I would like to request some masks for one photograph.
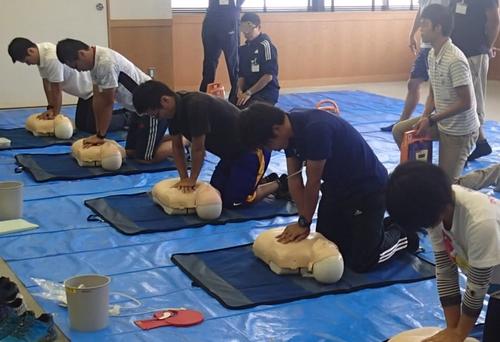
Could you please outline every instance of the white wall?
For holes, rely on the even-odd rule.
[[[35,106],[43,106],[47,104],[42,85],[42,81],[36,67],[18,63],[13,64],[7,52],[8,45],[14,37],[24,37],[36,42],[56,42],[67,37],[79,39],[90,44],[108,46],[106,2],[101,1],[104,6],[102,11],[96,10],[96,4],[100,1],[78,0],[0,0],[0,70],[2,77],[0,84],[0,108],[5,108]],[[76,103],[76,98],[69,96],[65,96],[64,103]]]
[[[109,0],[110,8],[110,19],[114,20],[155,19],[172,19],[171,0]]]

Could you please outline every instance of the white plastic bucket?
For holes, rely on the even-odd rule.
[[[0,221],[7,220],[18,219],[22,217],[23,207],[23,183],[16,181],[2,181],[0,184]]]
[[[105,328],[108,324],[109,289],[110,277],[93,274],[91,275],[80,275],[67,279],[64,283],[67,298],[70,326],[73,329],[85,332],[95,331]]]

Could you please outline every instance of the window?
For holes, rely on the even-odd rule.
[[[325,10],[331,10],[333,5],[333,10],[343,10],[341,11],[350,10],[364,10],[381,9],[383,5],[384,0],[375,0],[374,2],[371,0],[325,0]]]
[[[300,0],[266,0],[266,9],[271,11],[276,10],[285,10],[283,9],[302,11],[306,11],[308,7],[308,1]],[[245,0],[245,2],[243,6],[243,8],[245,8],[247,4]]]
[[[418,4],[418,0],[324,0],[325,11],[374,10],[403,10],[416,9]],[[309,6],[312,4],[313,0],[245,0],[242,9],[248,11],[281,11],[285,10],[298,11],[307,11]],[[208,0],[172,0],[172,9],[177,12],[188,11],[204,11],[208,5]]]

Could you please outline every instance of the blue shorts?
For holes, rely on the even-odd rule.
[[[421,48],[418,54],[417,55],[410,73],[410,79],[421,79],[425,81],[428,81],[429,77],[428,70],[428,56],[430,49],[431,48]]]
[[[221,159],[215,169],[211,179],[211,185],[218,189],[221,195],[224,208],[232,208],[252,203],[254,201],[256,188],[259,182],[262,178],[269,164],[271,151],[258,149],[256,151],[245,153],[235,159]]]

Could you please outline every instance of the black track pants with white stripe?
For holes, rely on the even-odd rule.
[[[153,160],[154,154],[164,135],[168,127],[168,123],[166,119],[160,119],[148,116],[144,116],[140,117],[136,114],[134,114],[130,123],[126,144],[126,149],[134,152],[135,158],[145,160]]]
[[[383,220],[385,212],[385,206],[383,192],[378,192],[345,201],[332,200],[327,189],[322,189],[322,196],[318,210],[317,231],[321,233],[327,238],[337,244],[343,256],[345,264],[353,270],[359,272],[367,272],[377,264],[388,260],[402,250],[406,248],[408,244],[407,237],[401,229],[394,228],[385,230],[383,226]]]

